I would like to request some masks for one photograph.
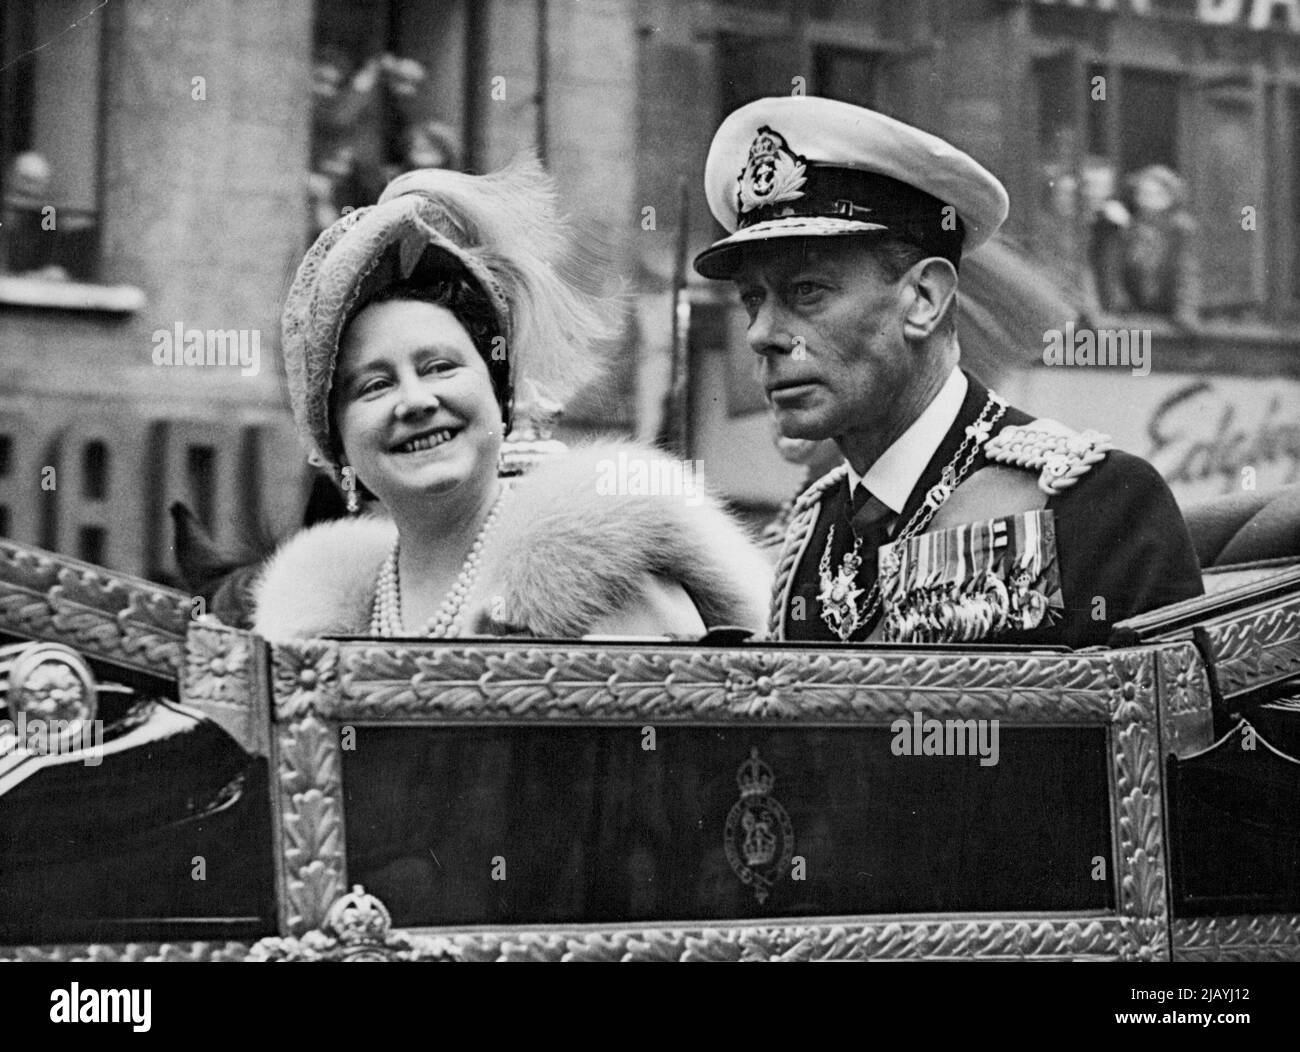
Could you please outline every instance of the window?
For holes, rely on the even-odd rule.
[[[103,565],[105,561],[107,535],[105,529],[99,526],[82,526],[78,533],[78,558],[97,565]]]
[[[886,0],[864,3],[851,0],[817,0],[809,9],[800,4],[772,3],[755,10],[756,20],[744,23],[733,13],[734,5],[724,0],[716,5],[715,57],[718,74],[718,121],[742,105],[764,96],[790,95],[796,90],[867,106],[925,126],[924,104],[917,96],[926,71],[912,68],[919,53],[907,42],[928,32],[928,22],[909,8]]]
[[[462,130],[476,125],[469,107],[475,105],[476,92],[465,92],[478,28],[477,17],[469,0],[318,0],[314,35],[312,169],[309,179],[313,234],[329,225],[347,208],[373,204],[387,183],[402,171],[425,167],[463,168],[471,145]]]
[[[866,107],[880,109],[878,77],[883,58],[877,54],[834,48],[819,48],[815,53],[814,77],[819,95]]]
[[[1261,201],[1264,192],[1262,102],[1248,75],[1203,80],[1174,71],[1113,64],[1073,46],[1033,62],[1030,72],[1037,117],[1038,170],[1042,188],[1033,225],[1036,252],[1059,266],[1091,308],[1105,313],[1161,315],[1186,324],[1217,318],[1242,320],[1261,313],[1265,305],[1264,239],[1240,236],[1240,205]],[[1195,126],[1196,136],[1184,141],[1179,131]]]
[[[101,501],[106,498],[108,489],[109,454],[106,444],[99,440],[93,440],[84,445],[82,453],[82,479],[83,499]]]
[[[1119,167],[1125,173],[1136,172],[1149,165],[1163,165],[1177,169],[1180,163],[1177,138],[1181,92],[1180,78],[1171,74],[1124,68],[1119,90],[1120,118]],[[1092,107],[1089,112],[1095,114],[1102,112],[1102,107]],[[1095,148],[1101,148],[1104,140],[1097,138]]]
[[[1293,88],[1287,94],[1289,106],[1291,137],[1289,144],[1290,162],[1290,226],[1291,236],[1287,240],[1287,249],[1290,254],[1290,298],[1295,303],[1300,303],[1300,131],[1300,88]]]
[[[106,12],[85,0],[44,0],[39,5],[19,0],[0,0],[0,198],[3,215],[0,227],[0,272],[63,281],[92,281],[97,274],[99,229],[100,83],[102,28]]]
[[[1300,90],[1295,83],[1296,44],[1273,35],[1202,23],[1191,0],[1152,0],[1149,18],[1130,22],[1099,6],[1035,5],[1029,18],[1035,39],[1026,95],[1034,100],[1024,116],[1035,123],[1037,189],[1032,227],[1035,253],[1060,265],[1068,282],[1079,288],[1090,309],[1104,313],[1159,315],[1187,325],[1283,323],[1300,308]],[[1150,46],[1140,52],[1125,35],[1138,24]]]
[[[189,505],[206,528],[210,531],[215,529],[216,451],[212,446],[188,446],[186,462],[186,479]]]
[[[1243,205],[1266,209],[1267,153],[1276,147],[1264,133],[1264,102],[1259,85],[1246,75],[1208,79],[1198,84],[1192,100],[1196,115],[1196,146],[1193,175],[1197,190],[1199,253],[1202,270],[1203,306],[1211,314],[1234,320],[1255,320],[1266,303],[1266,251],[1271,232],[1269,223],[1258,223],[1255,230],[1244,229],[1241,221]],[[1275,179],[1281,177],[1283,168],[1279,165]]]
[[[717,40],[720,112],[725,115],[746,104],[762,97],[791,94],[795,76],[807,76],[799,54],[788,38],[757,38],[723,32]]]

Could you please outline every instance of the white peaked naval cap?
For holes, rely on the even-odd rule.
[[[729,234],[696,257],[695,269],[708,278],[729,278],[747,244],[779,238],[837,236],[887,231],[958,264],[962,251],[970,251],[989,239],[1005,221],[1009,208],[1008,194],[1000,181],[974,159],[941,138],[877,112],[847,103],[813,96],[782,96],[761,99],[739,108],[724,120],[713,139],[706,165],[705,188],[712,213]]]

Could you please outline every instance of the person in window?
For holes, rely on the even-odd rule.
[[[386,184],[402,171],[418,168],[456,167],[455,134],[429,116],[433,103],[428,91],[428,71],[417,61],[390,54],[374,55],[349,75],[350,58],[336,46],[319,50],[313,67],[313,158],[309,186],[314,236],[338,218],[344,208],[356,207],[375,199]]]
[[[534,160],[523,160],[494,175],[477,177],[438,169],[407,173],[387,187],[377,204],[343,216],[319,237],[300,266],[284,308],[282,340],[294,417],[313,455],[334,473],[355,511],[366,497],[374,512],[308,528],[281,546],[253,585],[255,631],[272,640],[343,634],[394,636],[497,634],[574,637],[592,633],[696,637],[715,624],[762,628],[769,586],[766,560],[735,521],[701,487],[701,480],[648,446],[596,442],[550,458],[510,486],[498,476],[499,451],[513,421],[565,398],[600,371],[595,347],[613,332],[606,305],[563,276],[567,247],[550,180]]]
[[[1150,165],[1134,173],[1129,180],[1133,206],[1132,217],[1124,236],[1124,283],[1129,301],[1134,309],[1167,315],[1187,326],[1196,322],[1195,263],[1193,242],[1194,221],[1184,207],[1186,187],[1181,177],[1165,165]]]
[[[53,204],[50,194],[52,172],[50,164],[42,154],[28,150],[15,156],[6,175],[3,220],[0,230],[0,248],[3,252],[4,269],[13,274],[63,281],[68,279],[68,274],[55,260],[56,230],[46,219],[45,209]]]
[[[1103,157],[1088,156],[1077,173],[1073,165],[1056,161],[1043,167],[1043,177],[1046,188],[1045,209],[1049,221],[1034,247],[1036,253],[1061,279],[1063,284],[1076,290],[1087,313],[1119,313],[1129,308],[1123,282],[1123,244],[1130,218],[1128,209],[1115,195],[1115,167]],[[1076,219],[1081,207],[1084,218],[1081,226]]]
[[[1094,302],[1105,312],[1114,313],[1126,310],[1129,304],[1124,288],[1124,247],[1126,232],[1131,222],[1130,210],[1116,197],[1116,175],[1114,166],[1103,157],[1091,156],[1084,160],[1081,183],[1087,219],[1087,267],[1091,283],[1090,294]]]

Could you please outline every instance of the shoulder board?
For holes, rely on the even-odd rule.
[[[812,483],[798,496],[794,508],[794,512],[799,512],[818,502],[825,491],[838,484],[847,474],[847,464],[841,463]]]
[[[1038,486],[1045,494],[1055,495],[1072,486],[1114,447],[1109,436],[1093,430],[1077,432],[1054,420],[1038,419],[1027,425],[1010,425],[1003,428],[985,443],[983,450],[988,461],[1039,471]]]

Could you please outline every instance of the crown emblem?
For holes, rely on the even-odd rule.
[[[17,744],[37,753],[56,753],[84,746],[97,712],[98,697],[101,691],[118,689],[98,684],[93,673],[79,653],[61,644],[37,642],[12,644],[0,648],[0,710],[7,710],[8,720],[0,721],[0,757]]]
[[[724,838],[724,849],[730,866],[742,882],[752,887],[757,901],[761,904],[767,900],[772,886],[785,870],[793,854],[794,836],[790,817],[780,802],[770,795],[775,783],[774,771],[760,757],[755,746],[737,770],[736,780],[741,796],[727,815]]]
[[[747,161],[740,174],[737,199],[739,213],[744,214],[761,207],[799,199],[806,195],[802,189],[806,181],[806,161],[791,151],[782,135],[767,126],[762,126],[750,146]]]
[[[736,781],[740,789],[742,798],[750,796],[768,794],[774,786],[775,778],[771,769],[759,756],[757,747],[751,749],[751,755],[738,769]]]
[[[322,926],[324,930],[344,944],[367,943],[383,943],[391,926],[391,916],[381,901],[373,895],[367,894],[360,885],[354,885],[353,890],[339,898],[331,907]]]

